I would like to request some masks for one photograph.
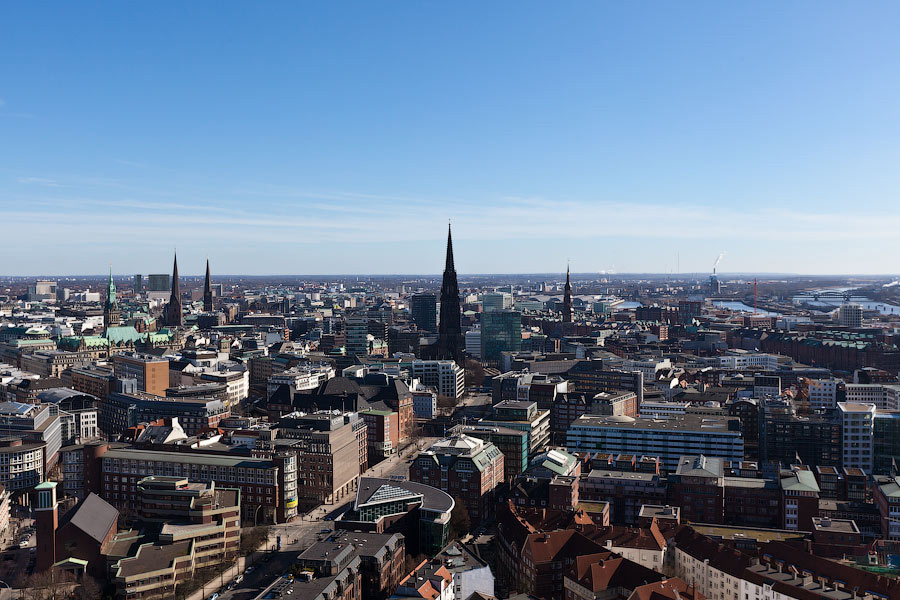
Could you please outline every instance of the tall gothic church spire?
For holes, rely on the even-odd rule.
[[[171,294],[166,313],[166,324],[169,326],[181,326],[183,323],[183,314],[178,273],[177,258],[177,253],[174,259]]]
[[[107,295],[104,307],[104,332],[110,327],[118,326],[120,323],[120,314],[117,302],[116,293],[116,289],[110,267],[110,273],[107,288]]]
[[[566,281],[564,289],[563,312],[563,322],[568,323],[572,323],[572,289],[570,281],[570,272],[568,264],[567,266]]]
[[[447,251],[440,298],[439,348],[440,358],[454,360],[459,364],[463,364],[463,339],[460,322],[461,311],[458,285],[453,256],[452,236],[449,224],[448,226]]]
[[[206,271],[203,295],[203,310],[210,313],[213,309],[213,297],[211,287],[211,282],[209,261],[207,257],[206,266]]]

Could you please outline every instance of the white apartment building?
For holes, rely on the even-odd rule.
[[[808,387],[810,410],[826,410],[835,408],[837,404],[837,392],[842,381],[838,379],[833,378],[829,379],[817,379],[809,380]]]
[[[465,370],[451,360],[414,360],[412,364],[412,376],[418,379],[425,386],[435,389],[441,395],[457,399],[465,393]]]
[[[690,402],[664,401],[642,401],[639,407],[639,412],[641,416],[648,417],[660,417],[664,418],[685,415],[691,404]]]
[[[649,382],[653,382],[657,381],[659,371],[671,369],[672,365],[671,360],[667,358],[665,359],[629,360],[623,362],[623,371],[636,371],[642,373],[645,381]]]
[[[848,403],[866,404],[866,403],[875,405],[880,410],[900,410],[900,385],[847,383],[845,387],[846,392],[845,399]]]
[[[854,328],[862,328],[863,311],[862,306],[854,303],[848,303],[840,306],[838,310],[838,320],[840,325],[853,329]]]
[[[662,468],[668,471],[674,471],[682,455],[699,455],[733,461],[743,461],[744,445],[738,419],[731,417],[704,417],[688,414],[677,418],[661,419],[642,417],[583,415],[573,421],[567,433],[566,448],[570,453],[601,452],[615,454],[629,454],[659,456]]]
[[[740,352],[731,351],[733,352],[718,358],[719,368],[735,370],[754,368],[775,371],[778,367],[778,356],[764,353]]]
[[[847,467],[855,467],[863,470],[868,473],[872,472],[874,461],[874,419],[876,408],[873,404],[865,404],[846,402],[838,402],[842,426],[842,466]]]
[[[323,383],[335,377],[336,373],[333,367],[326,363],[310,363],[295,366],[287,370],[271,375],[267,382],[267,396],[271,396],[281,385],[287,385],[296,391],[317,389]]]
[[[655,546],[642,539],[629,539],[630,545],[619,545],[615,544],[613,539],[601,539],[595,540],[610,551],[618,554],[624,558],[656,571],[662,571],[665,559],[666,549],[665,544],[661,547]]]
[[[415,417],[429,420],[434,418],[437,414],[437,394],[421,385],[411,390],[413,401],[413,413]]]
[[[467,354],[475,358],[481,358],[481,329],[476,328],[465,332],[465,349]]]
[[[696,557],[681,548],[672,546],[674,572],[676,576],[695,585],[698,591],[709,600],[746,600],[741,594],[742,585],[746,583],[743,579],[714,566],[707,557],[701,556]]]
[[[199,379],[203,381],[222,383],[226,384],[227,404],[228,407],[236,406],[249,395],[249,370],[242,371],[224,371],[204,372],[200,374]]]

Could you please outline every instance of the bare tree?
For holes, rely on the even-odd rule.
[[[465,383],[467,387],[476,386],[483,386],[485,375],[484,369],[480,362],[467,358],[465,362]]]
[[[241,555],[246,556],[257,550],[261,546],[268,540],[270,528],[269,526],[258,526],[242,530],[240,549]]]
[[[459,399],[439,394],[437,397],[437,407],[443,411],[448,409],[452,411],[459,403]]]
[[[450,533],[453,538],[459,538],[470,532],[471,527],[471,519],[465,503],[459,498],[457,498],[451,514],[449,526],[450,528]]]
[[[82,576],[82,577],[76,596],[77,600],[98,600],[101,596],[102,591],[100,585],[94,578],[86,574]]]

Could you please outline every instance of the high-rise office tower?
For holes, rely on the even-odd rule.
[[[171,294],[166,313],[166,323],[170,326],[181,326],[183,323],[183,313],[178,274],[177,259],[177,254],[174,259]]]
[[[368,320],[364,318],[355,317],[345,320],[345,330],[346,336],[345,347],[347,356],[365,358],[368,353]]]
[[[440,297],[441,301],[439,331],[439,348],[440,358],[451,359],[459,364],[463,364],[463,352],[464,342],[460,322],[461,312],[458,283],[454,264],[451,232],[449,224],[445,267]]]
[[[133,281],[133,289],[135,295],[139,294],[143,289],[143,276],[140,274],[135,274]]]
[[[485,361],[498,361],[502,352],[510,351],[516,352],[521,350],[522,338],[522,331],[521,312],[512,310],[501,310],[482,313],[481,318],[481,359]]]
[[[162,292],[170,290],[170,282],[168,274],[148,274],[148,291]]]
[[[572,290],[570,280],[570,271],[567,265],[566,281],[564,289],[563,314],[563,322],[570,323],[572,322]]]
[[[206,264],[206,271],[203,295],[203,310],[210,313],[213,309],[213,296],[211,287],[210,268],[208,258]]]
[[[838,317],[840,325],[854,329],[862,327],[863,310],[861,304],[851,303],[845,303],[840,306],[838,313]]]
[[[410,300],[410,310],[412,318],[418,328],[424,331],[433,332],[437,332],[437,304],[436,295],[432,293],[420,293],[412,296]]]
[[[484,313],[492,310],[504,310],[511,309],[513,305],[512,295],[505,292],[486,292],[481,296],[482,304],[482,309]]]

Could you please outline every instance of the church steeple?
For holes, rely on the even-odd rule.
[[[568,323],[572,323],[572,290],[570,280],[570,270],[567,264],[566,281],[564,289],[563,312],[563,322]]]
[[[445,275],[447,272],[451,272],[455,273],[454,259],[453,254],[452,236],[451,227],[448,222],[448,235],[446,252],[445,267]]]
[[[211,287],[211,282],[209,260],[207,257],[206,266],[206,271],[203,294],[203,310],[206,312],[212,312],[213,308],[213,297]]]
[[[439,346],[440,358],[454,360],[459,364],[463,364],[463,349],[464,345],[460,322],[461,312],[458,283],[454,264],[451,229],[448,223],[448,232],[446,258],[441,291],[440,301]]]
[[[110,266],[110,272],[107,287],[107,294],[104,306],[104,332],[110,327],[117,326],[120,324],[120,314],[117,302],[116,293],[116,289]]]
[[[174,259],[171,293],[169,302],[166,313],[166,324],[170,326],[181,326],[183,323],[183,316],[177,261],[177,252]]]

